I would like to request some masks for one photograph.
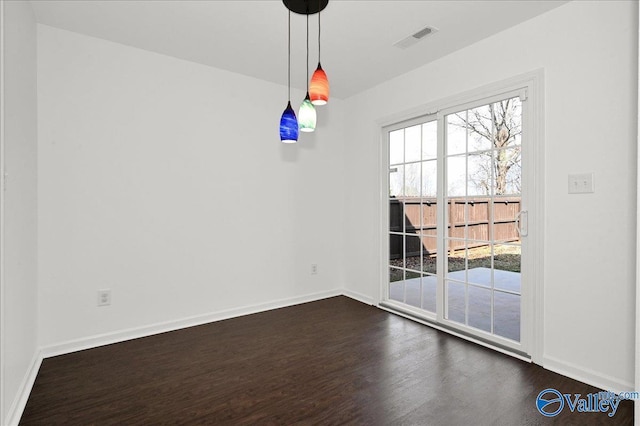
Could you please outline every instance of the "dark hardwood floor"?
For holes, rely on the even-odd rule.
[[[345,297],[335,297],[319,301],[237,318],[69,354],[44,360],[20,424],[35,425],[231,424],[236,425],[268,424],[446,425],[623,424],[633,424],[633,403],[625,400],[612,419],[603,413],[571,413],[567,407],[555,418],[545,418],[535,408],[535,399],[542,389],[554,388],[564,393],[592,394],[598,389],[476,345]]]

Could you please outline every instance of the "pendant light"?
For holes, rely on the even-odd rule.
[[[296,143],[298,138],[298,122],[294,111],[292,108],[290,100],[291,75],[291,10],[289,10],[288,15],[288,104],[282,115],[280,122],[280,138],[283,143]]]
[[[315,130],[317,117],[315,108],[310,99],[309,90],[309,79],[308,81],[309,71],[309,16],[307,13],[307,38],[306,53],[307,51],[306,60],[306,70],[305,79],[307,82],[307,89],[306,96],[300,107],[298,116],[299,118],[299,127],[301,132],[312,132]]]
[[[312,104],[317,105],[325,105],[329,99],[329,84],[327,76],[321,65],[320,57],[321,37],[321,25],[320,16],[321,8],[319,5],[318,16],[318,65],[312,77],[310,85],[310,96]]]

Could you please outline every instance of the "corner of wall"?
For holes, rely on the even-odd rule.
[[[37,338],[37,137],[37,68],[37,49],[35,17],[30,3],[0,0],[2,29],[1,36],[2,52],[0,76],[1,109],[0,174],[0,268],[1,272],[0,285],[0,423],[10,425],[17,424],[36,376],[41,360]]]

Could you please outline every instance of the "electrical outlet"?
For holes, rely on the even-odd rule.
[[[109,289],[101,289],[103,290],[98,290],[97,295],[97,306],[107,306],[111,304],[111,290]]]
[[[311,264],[311,274],[314,275],[318,273],[318,265],[316,264]]]

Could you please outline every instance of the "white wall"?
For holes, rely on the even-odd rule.
[[[635,253],[637,73],[638,2],[583,1],[570,3],[344,101],[350,122],[346,132],[345,168],[350,185],[344,196],[346,220],[345,249],[350,256],[344,270],[347,289],[377,299],[379,290],[378,228],[379,178],[378,162],[379,130],[374,121],[441,99],[488,84],[542,68],[545,74],[545,145],[544,194],[546,206],[544,240],[545,262],[544,285],[544,364],[548,367],[604,387],[632,388],[634,369],[634,313]],[[567,195],[567,174],[581,172],[595,172],[596,192],[590,195]]]
[[[278,134],[279,119],[287,101],[284,87],[213,68],[45,26],[38,25],[39,294],[40,344],[46,347],[80,339],[230,310],[321,294],[342,288],[341,253],[342,211],[340,207],[341,167],[335,165],[342,152],[340,133],[341,102],[335,101],[319,114],[319,129],[314,135],[302,135],[298,146],[281,145]],[[112,306],[96,307],[96,291],[105,288],[112,289]],[[319,264],[319,275],[309,275],[311,262]],[[293,92],[294,105],[304,94]]]
[[[37,200],[37,181],[36,68],[36,24],[29,3],[9,1],[2,3],[3,10],[4,64],[4,112],[4,126],[3,130],[4,146],[4,170],[7,174],[6,189],[4,193],[4,244],[2,248],[3,258],[3,289],[0,310],[2,314],[2,344],[0,356],[2,363],[2,411],[0,415],[0,423],[8,425],[10,415],[15,412],[29,372],[33,366],[37,348],[36,318],[37,276],[37,220],[36,216]]]

